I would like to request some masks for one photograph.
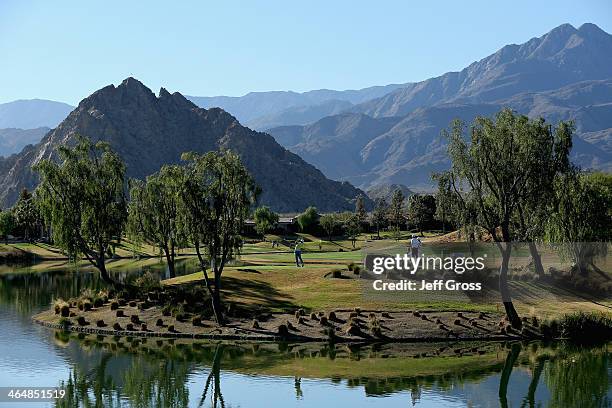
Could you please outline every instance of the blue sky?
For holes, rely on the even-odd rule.
[[[251,91],[279,90],[352,89],[375,85],[418,81],[453,70],[458,70],[509,43],[521,43],[567,21],[577,27],[585,22],[592,22],[612,33],[612,2],[608,1],[407,1],[314,0],[302,1],[182,1],[178,2],[134,1],[34,1],[0,0],[0,102],[32,98],[52,99],[73,104],[102,86],[118,83],[127,76],[134,76],[156,91],[161,87],[191,95],[241,95]]]

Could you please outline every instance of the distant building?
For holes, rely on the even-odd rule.
[[[270,232],[274,233],[278,233],[283,234],[298,232],[297,216],[280,216],[276,228]],[[247,219],[244,224],[243,231],[246,234],[255,234],[255,221],[252,219]]]

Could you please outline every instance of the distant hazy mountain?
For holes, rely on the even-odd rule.
[[[450,72],[438,77],[405,86],[388,94],[352,108],[353,111],[367,114],[375,117],[405,115],[418,108],[446,102],[477,103],[490,102],[510,97],[522,92],[535,92],[555,89],[576,82],[588,80],[612,78],[612,36],[593,24],[584,24],[578,30],[567,23],[558,27],[541,37],[532,39],[521,45],[507,45],[494,54],[472,64],[459,72]]]
[[[311,122],[331,113],[324,108],[329,109],[332,102],[333,109],[337,109],[338,101],[347,102],[351,104],[358,104],[385,95],[405,85],[399,84],[392,84],[383,86],[375,86],[357,90],[350,90],[340,91],[323,89],[300,93],[288,91],[252,92],[240,97],[217,96],[213,97],[185,96],[201,108],[219,107],[234,115],[241,123],[249,124],[255,128],[264,129],[275,126],[273,122],[280,119],[271,119],[278,115],[286,117],[278,124],[299,124],[305,122],[286,122],[287,114],[281,113],[293,108],[304,111],[307,107],[316,107],[308,114]],[[314,112],[320,112],[321,116],[317,116]],[[298,116],[298,120],[303,121],[302,116]]]
[[[128,78],[116,87],[112,85],[102,88],[80,102],[78,107],[37,145],[27,147],[19,154],[0,159],[0,206],[14,203],[21,189],[35,187],[38,181],[30,167],[43,158],[55,158],[57,146],[74,142],[76,134],[84,135],[96,140],[106,140],[122,157],[126,163],[128,176],[142,179],[156,171],[164,164],[179,162],[181,153],[188,151],[203,152],[229,149],[238,153],[262,190],[261,202],[280,212],[291,212],[300,211],[313,204],[323,211],[354,209],[354,199],[363,192],[346,183],[329,180],[318,170],[281,146],[268,134],[255,132],[243,126],[230,114],[219,108],[203,109],[199,108],[178,93],[171,94],[162,88],[158,96],[134,78]]]
[[[432,188],[431,172],[445,170],[449,164],[446,154],[446,143],[439,135],[456,117],[470,123],[478,115],[490,116],[504,107],[509,107],[532,117],[542,116],[552,123],[562,120],[574,120],[577,128],[571,160],[583,167],[612,171],[612,37],[593,24],[585,24],[577,29],[567,23],[521,45],[510,45],[458,72],[453,72],[415,84],[409,84],[386,95],[352,107],[348,113],[327,117],[306,126],[287,126],[270,129],[270,133],[282,144],[322,170],[328,176],[349,181],[365,189],[379,184],[400,183],[412,188],[425,189]]]
[[[446,142],[440,135],[442,130],[448,128],[453,119],[458,118],[469,123],[478,115],[491,116],[506,106],[533,117],[541,116],[553,123],[559,120],[575,120],[577,130],[571,159],[582,167],[612,171],[612,80],[600,81],[586,81],[551,91],[536,93],[523,93],[494,103],[472,104],[448,103],[425,108],[419,108],[406,116],[373,118],[363,114],[343,114],[325,118],[306,126],[280,127],[269,131],[282,144],[322,170],[326,175],[348,181],[365,189],[379,184],[398,183],[404,184],[411,188],[426,189],[432,188],[431,172],[447,169],[449,164],[446,152]]]
[[[37,99],[21,100],[0,104],[0,128],[11,128],[32,129],[42,127],[55,128],[74,108],[74,107],[64,103],[47,100]]]
[[[369,198],[375,201],[381,199],[386,200],[387,204],[390,204],[394,194],[398,189],[401,190],[405,198],[406,198],[414,194],[414,192],[404,185],[400,184],[380,184],[371,188],[366,192]]]
[[[50,129],[47,127],[39,127],[41,128],[29,129],[20,129],[14,128],[0,129],[0,156],[8,156],[12,154],[17,153],[23,149],[27,144],[37,144]]]
[[[324,117],[338,114],[350,108],[354,105],[348,101],[334,100],[329,100],[315,105],[299,106],[288,108],[279,112],[253,119],[244,124],[252,129],[264,131],[268,129],[280,126],[293,125],[302,125],[314,122]]]

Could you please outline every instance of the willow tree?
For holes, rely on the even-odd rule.
[[[401,225],[404,220],[404,202],[405,198],[403,193],[401,189],[397,189],[394,193],[392,197],[391,203],[389,207],[389,215],[388,213],[390,223],[394,226],[395,230],[396,239],[399,240],[401,233]]]
[[[40,182],[37,193],[43,215],[47,224],[51,226],[54,243],[68,253],[73,260],[82,255],[98,270],[103,281],[113,285],[119,285],[109,274],[106,268],[106,260],[111,251],[112,245],[118,241],[123,231],[127,215],[125,192],[125,165],[119,156],[104,142],[92,143],[88,138],[78,137],[76,146],[70,147],[65,145],[58,148],[59,162],[49,159],[40,161],[34,168],[40,174]]]
[[[130,201],[128,209],[128,230],[131,236],[138,242],[144,242],[159,247],[164,254],[167,262],[170,277],[176,277],[175,269],[176,249],[185,245],[186,237],[180,202],[184,175],[183,168],[175,165],[167,165],[162,167],[158,173],[147,177],[146,182],[132,179],[130,193]]]
[[[521,321],[512,302],[508,285],[508,268],[512,249],[511,242],[519,238],[522,228],[515,223],[516,218],[528,222],[526,215],[535,210],[546,191],[552,191],[552,184],[556,174],[568,166],[568,157],[571,146],[572,125],[561,121],[554,130],[541,119],[532,120],[525,116],[516,114],[507,108],[498,113],[494,119],[479,117],[474,120],[467,138],[464,134],[465,126],[461,121],[455,121],[447,134],[449,141],[448,151],[452,164],[446,176],[451,184],[452,190],[458,200],[463,203],[462,207],[476,210],[476,224],[488,232],[500,251],[502,259],[499,278],[499,287],[507,316],[513,327],[521,327]]]
[[[194,246],[204,275],[206,287],[211,297],[213,311],[217,324],[223,324],[223,317],[221,299],[221,277],[225,266],[242,247],[241,229],[259,192],[252,178],[237,155],[229,151],[212,152],[202,155],[191,153],[183,154],[183,160],[188,161],[182,191],[182,200],[186,217],[186,226]],[[213,274],[212,281],[207,272],[208,266]]]

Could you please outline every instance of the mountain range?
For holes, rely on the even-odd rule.
[[[10,128],[0,129],[0,156],[8,156],[20,152],[26,145],[38,143],[47,132],[51,129],[47,127],[37,127],[39,128],[28,129]]]
[[[456,117],[469,123],[478,115],[491,116],[505,106],[533,117],[543,117],[552,123],[561,120],[575,120],[576,132],[572,154],[573,161],[582,167],[612,171],[612,37],[592,24],[586,24],[577,29],[567,24],[556,28],[547,34],[520,45],[510,45],[459,72],[449,73],[420,83],[407,85],[386,95],[352,107],[350,111],[323,118],[313,124],[276,127],[268,131],[282,144],[319,168],[329,177],[348,181],[364,189],[380,184],[401,183],[413,189],[432,189],[431,172],[449,168],[445,140],[439,135]]]
[[[394,84],[347,91],[319,90],[300,93],[288,91],[253,92],[241,97],[209,97],[187,96],[192,110],[198,105],[206,112],[221,108],[252,129],[264,130],[275,138],[278,143],[322,171],[326,177],[349,182],[365,190],[375,191],[379,185],[402,184],[415,191],[432,190],[431,172],[447,169],[446,141],[440,135],[456,117],[469,123],[478,115],[492,116],[505,106],[533,117],[544,117],[551,125],[560,120],[573,120],[576,125],[572,160],[583,168],[612,171],[612,36],[590,23],[577,28],[565,23],[544,35],[518,45],[509,45],[458,72],[452,72],[417,83]],[[41,113],[49,110],[29,108],[27,102],[38,104],[46,101],[34,100],[0,105],[0,127],[37,127],[54,121]],[[157,144],[164,136],[150,126],[159,119],[144,117],[125,124],[132,126],[142,123],[148,130],[139,132],[143,144],[147,134]],[[27,154],[23,153],[15,158],[0,159],[0,187],[17,188],[2,181],[2,175],[16,159],[21,162]],[[31,140],[14,130],[0,130],[0,134],[23,139],[22,144],[14,143],[4,150],[7,155]],[[346,184],[342,184],[340,196],[334,203],[346,207],[356,191]],[[131,165],[143,171],[130,173],[140,175],[161,165],[163,158],[156,157],[151,166],[146,162]],[[185,148],[192,142],[197,149],[212,148],[210,143],[205,146],[194,137],[182,136]],[[10,115],[2,115],[4,105],[21,106],[26,113],[15,112],[13,122]],[[285,209],[294,208],[287,197],[274,206]],[[123,123],[113,123],[113,131],[124,135]],[[191,116],[164,117],[167,121],[191,120]],[[174,127],[192,130],[191,123]],[[133,143],[127,137],[116,145]],[[326,182],[324,189],[340,186]],[[124,147],[126,156],[135,154]],[[263,135],[247,129],[250,135]],[[267,171],[256,173],[260,179]],[[271,191],[275,191],[275,183],[270,183]],[[309,201],[305,196],[299,204]],[[156,98],[162,101],[166,93]],[[245,148],[243,155],[251,153]],[[167,160],[177,159],[171,155]]]
[[[38,181],[37,175],[32,171],[32,166],[44,158],[57,158],[57,146],[64,144],[73,144],[77,134],[85,135],[94,141],[101,140],[109,142],[125,161],[128,177],[143,179],[158,170],[163,164],[179,162],[181,154],[186,151],[205,152],[229,149],[239,154],[245,165],[263,191],[260,202],[280,212],[293,212],[302,210],[309,205],[313,205],[324,211],[354,208],[353,200],[363,192],[349,184],[329,180],[318,170],[281,146],[270,135],[253,131],[243,126],[230,114],[219,108],[204,109],[198,107],[177,92],[172,94],[162,88],[157,96],[135,78],[128,78],[117,87],[110,85],[99,90],[83,100],[55,129],[47,134],[38,144],[26,146],[19,154],[0,159],[0,205],[8,206],[15,202],[22,188],[35,188]]]

